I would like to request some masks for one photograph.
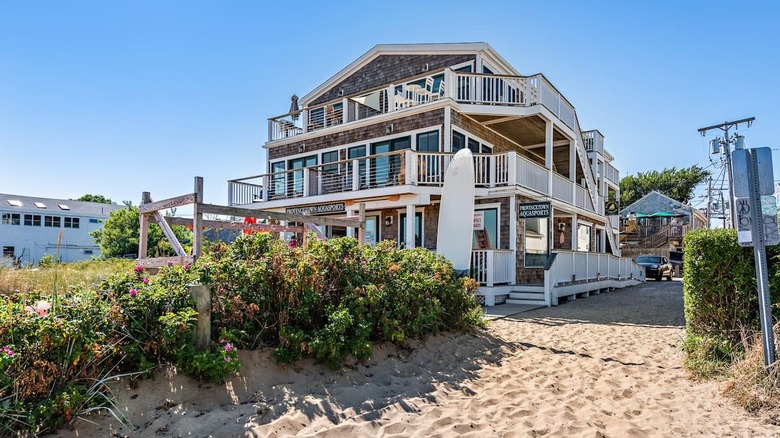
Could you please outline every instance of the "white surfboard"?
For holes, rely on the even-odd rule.
[[[437,241],[437,252],[452,262],[454,269],[461,273],[470,269],[471,254],[473,235],[473,225],[475,186],[474,166],[472,152],[465,148],[456,153],[450,163],[445,175],[439,213]]]

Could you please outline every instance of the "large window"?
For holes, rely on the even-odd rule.
[[[525,240],[524,263],[525,267],[544,267],[549,254],[549,218],[535,218],[531,219],[525,219]]]
[[[78,218],[65,217],[64,220],[64,228],[79,228],[80,226],[80,219]]]
[[[400,176],[402,164],[400,155],[394,154],[394,155],[379,157],[372,160],[372,185],[380,187],[390,185],[404,184]],[[371,144],[371,151],[372,155],[386,154],[397,151],[411,148],[411,137],[408,136],[390,140]]]
[[[348,149],[348,159],[352,160],[361,158],[366,156],[366,146],[364,145],[352,147]],[[359,160],[358,168],[359,174],[360,188],[364,188],[366,183],[366,159],[361,159],[363,160]],[[353,162],[349,164],[351,170],[352,168]]]
[[[379,216],[367,216],[366,218],[364,232],[364,243],[365,243],[373,247],[375,246],[379,239]]]
[[[24,217],[24,225],[27,226],[41,226],[41,215],[35,215],[25,214]]]
[[[481,143],[477,138],[468,137],[462,133],[453,130],[452,135],[452,152],[454,153],[468,146],[472,153],[492,153],[492,146],[485,143]]]
[[[59,228],[61,225],[61,217],[57,216],[44,216],[44,226],[47,227],[52,227]]]
[[[322,153],[322,162],[323,166],[321,168],[321,183],[322,193],[326,193],[343,192],[346,181],[343,179],[343,175],[339,175],[340,167],[338,164],[327,164],[339,161],[339,150]]]
[[[314,166],[317,164],[317,155],[313,155],[307,157],[299,158],[288,161],[288,168],[295,171],[288,174],[289,183],[293,193],[287,195],[301,196],[304,191],[304,168]]]
[[[13,225],[20,225],[20,214],[16,213],[3,213],[2,216],[2,224]]]
[[[417,135],[417,151],[424,152],[439,152],[439,130],[423,133]]]
[[[475,216],[478,216],[481,220],[481,224],[473,230],[473,236],[472,249],[497,249],[500,245],[498,241],[498,212],[496,208],[491,209],[475,210]]]
[[[285,161],[279,161],[277,162],[271,163],[271,171],[273,175],[271,183],[272,187],[270,194],[272,198],[282,196],[286,193],[286,176],[283,172],[285,171]]]
[[[415,212],[415,247],[422,247],[423,231],[422,216],[422,212]],[[406,213],[401,213],[399,220],[399,247],[404,248],[406,240]]]

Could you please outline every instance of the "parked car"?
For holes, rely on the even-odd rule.
[[[673,267],[666,257],[658,255],[642,255],[637,257],[636,263],[645,268],[646,278],[654,278],[659,282],[663,276],[668,280],[672,280]]]

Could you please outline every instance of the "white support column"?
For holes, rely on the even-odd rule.
[[[548,170],[548,190],[547,194],[552,195],[553,173],[553,122],[548,120],[545,126],[545,166]]]
[[[578,183],[576,176],[577,162],[576,141],[571,139],[569,147],[569,168],[570,180],[575,184],[572,184],[572,202],[575,206],[577,202],[576,200],[577,185]]]
[[[512,259],[512,265],[510,277],[510,284],[514,285],[517,284],[516,273],[517,275],[517,260],[519,255],[517,252],[517,228],[516,197],[514,193],[510,199],[509,216],[509,223],[505,226],[509,226],[509,248],[514,256]]]
[[[451,108],[448,106],[444,108],[444,115],[443,134],[442,136],[443,140],[443,144],[440,150],[444,152],[451,152]],[[451,70],[445,70],[445,82],[447,79],[446,72]],[[455,75],[450,74],[450,78]],[[445,83],[445,87],[449,84]]]
[[[571,250],[576,252],[577,248],[577,237],[578,219],[578,215],[575,213],[572,219],[571,236],[572,234],[571,241]]]
[[[406,206],[406,229],[405,244],[405,248],[414,248],[415,240],[415,205],[410,204]]]

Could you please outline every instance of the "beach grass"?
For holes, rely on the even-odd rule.
[[[135,263],[135,260],[119,259],[95,259],[93,260],[72,263],[54,264],[48,267],[14,269],[6,268],[0,268],[0,294],[7,295],[20,293],[41,292],[50,293],[56,290],[60,294],[75,286],[89,287],[95,285],[110,275],[131,270]]]

